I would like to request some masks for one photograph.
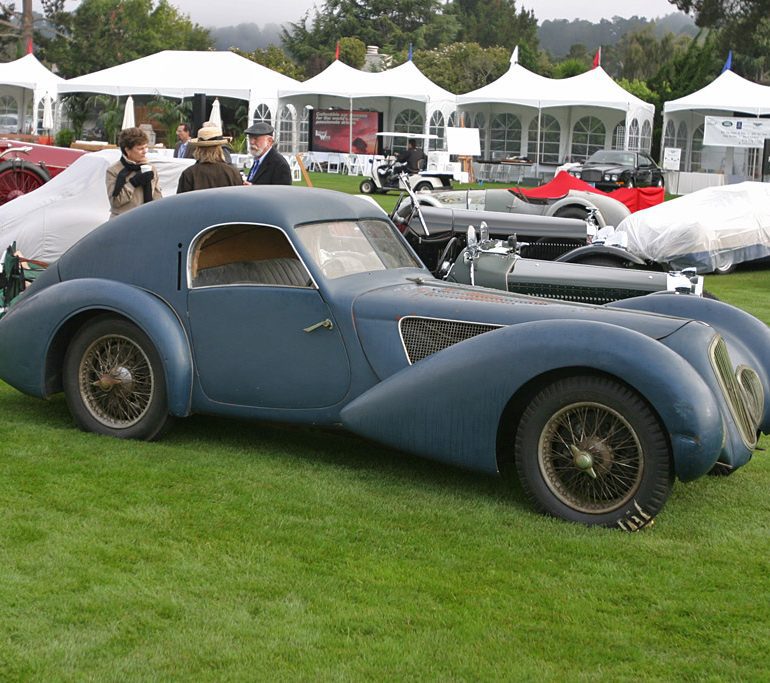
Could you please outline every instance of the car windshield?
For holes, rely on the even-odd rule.
[[[389,223],[378,220],[346,220],[302,225],[295,229],[300,241],[327,278],[333,279],[357,273],[398,268],[418,268],[422,266],[397,236]]]
[[[634,154],[622,151],[600,150],[591,155],[588,159],[586,163],[605,163],[620,164],[628,166],[635,166],[635,159]]]

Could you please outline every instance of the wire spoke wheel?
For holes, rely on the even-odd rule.
[[[566,520],[586,524],[637,530],[651,524],[667,499],[674,481],[674,470],[670,446],[663,426],[642,395],[612,378],[595,375],[578,375],[557,380],[545,386],[530,399],[519,420],[514,447],[514,456],[519,479],[525,493],[539,510]]]
[[[621,507],[633,498],[641,483],[644,466],[642,451],[638,436],[627,420],[616,411],[597,403],[577,403],[565,407],[554,415],[547,423],[541,434],[538,450],[538,462],[546,484],[557,498],[576,510],[587,513],[605,513]]]
[[[84,354],[80,363],[79,378],[80,393],[84,404],[95,418],[110,428],[125,428],[134,425],[141,419],[148,409],[152,395],[154,376],[149,360],[143,350],[131,340],[123,336],[104,336],[94,341]]]
[[[63,370],[63,385],[66,401],[75,421],[81,429],[122,438],[150,440],[157,438],[162,434],[169,420],[165,374],[162,361],[153,343],[142,330],[129,321],[108,315],[95,318],[83,326],[75,335],[66,352]]]
[[[29,193],[41,187],[50,178],[43,170],[33,164],[22,161],[10,161],[0,164],[0,206],[18,197]]]

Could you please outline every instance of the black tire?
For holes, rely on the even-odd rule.
[[[371,180],[365,180],[361,182],[359,188],[360,192],[367,195],[375,193],[375,183]]]
[[[430,182],[424,181],[417,183],[414,188],[413,188],[415,192],[419,192],[433,189],[433,185]]]
[[[46,183],[50,178],[48,171],[40,165],[21,160],[8,160],[0,163],[0,206],[18,197],[33,191]]]
[[[587,214],[586,210],[579,207],[566,207],[554,213],[554,217],[569,218],[584,220],[586,219]]]
[[[631,178],[630,177],[626,184],[626,188],[632,189],[636,187],[636,183],[635,179]]]
[[[572,522],[634,530],[649,525],[665,503],[672,488],[674,476],[672,460],[664,430],[644,400],[632,390],[609,378],[590,376],[579,376],[556,381],[542,389],[529,403],[518,425],[515,450],[516,467],[524,491],[538,509],[546,513]]]
[[[66,403],[76,423],[81,430],[127,439],[154,440],[160,436],[169,421],[165,375],[159,354],[146,334],[129,321],[111,316],[99,316],[80,329],[68,347],[64,360],[63,381]]]

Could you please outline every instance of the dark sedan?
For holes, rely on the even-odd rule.
[[[663,172],[653,159],[647,154],[642,152],[607,150],[599,150],[591,155],[583,164],[569,169],[570,174],[604,191],[611,191],[619,188],[648,187],[664,187],[664,177]]]

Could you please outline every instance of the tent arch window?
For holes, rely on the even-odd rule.
[[[487,121],[484,113],[479,112],[475,114],[473,121],[473,126],[479,130],[479,135],[481,146],[481,159],[486,158],[487,142]]]
[[[640,139],[640,150],[650,154],[651,149],[652,139],[652,128],[650,122],[645,120],[642,125]]]
[[[599,118],[591,116],[585,116],[577,121],[573,129],[571,149],[571,161],[583,161],[596,151],[604,149],[606,136],[606,129],[604,124]]]
[[[271,119],[272,119],[270,108],[265,104],[258,104],[254,111],[252,120],[252,124],[260,122],[272,123]]]
[[[628,144],[628,149],[636,151],[640,150],[640,135],[639,124],[638,120],[635,118],[633,118],[629,127]]]
[[[538,162],[546,164],[559,164],[559,159],[561,128],[557,119],[549,114],[543,114],[540,119],[540,136],[539,155]],[[530,122],[528,132],[528,139],[527,156],[533,160],[538,153],[538,142],[537,138],[538,124],[538,120],[535,116]]]
[[[429,133],[436,136],[438,138],[429,140],[429,150],[445,150],[445,138],[444,117],[441,111],[434,111],[431,117],[430,122]]]
[[[492,159],[502,159],[511,156],[516,156],[520,155],[521,149],[522,127],[519,117],[511,113],[501,113],[494,116],[491,123],[491,131],[490,148]]]
[[[625,150],[625,132],[626,128],[624,123],[622,122],[617,124],[613,132],[612,147],[613,150]]]
[[[0,128],[4,132],[17,132],[19,129],[19,111],[17,99],[10,95],[2,95],[0,98]]]
[[[294,128],[296,117],[296,108],[292,105],[286,105],[281,108],[278,117],[278,150],[282,153],[290,153],[294,147]]]
[[[664,134],[664,147],[672,148],[677,147],[676,132],[674,121],[670,120],[666,123],[666,128]]]
[[[471,122],[469,113],[464,111],[459,113],[457,112],[452,112],[449,117],[447,121],[447,127],[471,127]]]
[[[297,148],[300,153],[308,152],[309,148],[309,132],[310,110],[308,107],[304,107],[300,117],[298,129],[298,146]]]
[[[404,109],[396,116],[394,124],[394,131],[407,135],[424,133],[424,118],[419,112],[413,109]],[[406,149],[406,140],[403,138],[394,138],[393,151],[401,151]]]
[[[691,146],[690,161],[690,171],[695,172],[702,171],[702,158],[703,148],[704,126],[703,124],[696,128],[693,134]]]

